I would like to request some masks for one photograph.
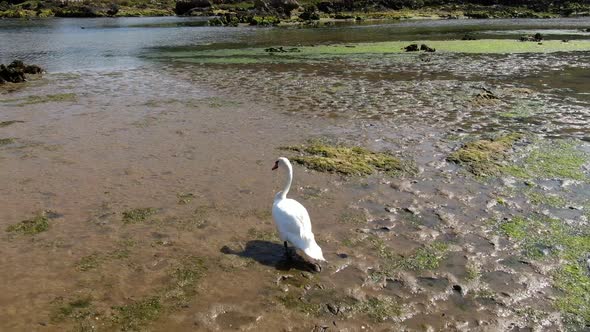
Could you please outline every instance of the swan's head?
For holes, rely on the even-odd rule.
[[[275,162],[274,166],[273,166],[272,170],[274,170],[278,169],[280,165],[286,166],[290,165],[290,161],[287,158],[283,157],[279,157]]]

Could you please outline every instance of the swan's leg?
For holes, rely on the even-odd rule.
[[[284,241],[285,254],[286,258],[290,260],[292,257],[289,250],[288,246],[287,241]]]

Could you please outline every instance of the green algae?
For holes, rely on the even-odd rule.
[[[180,264],[173,269],[170,274],[171,283],[166,289],[162,298],[165,300],[168,307],[177,308],[187,305],[191,298],[193,298],[196,294],[196,287],[198,283],[205,274],[207,269],[205,262],[202,258],[194,256],[186,256],[181,260]]]
[[[397,41],[368,43],[319,45],[315,46],[298,46],[299,52],[272,53],[266,52],[264,48],[245,48],[189,51],[185,50],[173,51],[164,51],[154,54],[153,57],[171,59],[176,61],[189,62],[228,64],[234,63],[251,63],[298,62],[327,59],[340,56],[363,55],[379,55],[405,53],[404,47],[410,44],[426,44],[439,52],[458,53],[489,54],[535,53],[590,51],[590,41],[584,40],[573,40],[566,43],[561,41],[553,40],[543,41],[542,43],[522,42],[516,40],[502,39],[482,39],[480,40],[453,40],[439,41],[435,40],[425,41]]]
[[[0,122],[0,129],[1,127],[5,127],[18,123],[24,123],[24,121],[16,120],[11,120],[7,121],[4,121]]]
[[[321,313],[322,305],[317,303],[313,303],[308,301],[294,292],[290,292],[282,296],[279,296],[278,298],[280,302],[284,306],[289,309],[298,311],[307,315],[317,316]]]
[[[23,106],[28,105],[45,103],[52,102],[71,102],[77,100],[77,95],[74,93],[62,93],[60,94],[53,94],[42,96],[30,96],[20,100],[19,102],[19,106]]]
[[[122,220],[124,224],[133,224],[137,223],[144,222],[150,217],[154,215],[158,211],[153,208],[137,208],[130,210],[122,212]]]
[[[195,195],[191,193],[179,193],[178,195],[177,193],[178,203],[180,205],[185,205],[191,202],[195,197]]]
[[[168,285],[155,291],[152,295],[131,302],[127,304],[113,307],[114,311],[111,317],[111,324],[113,329],[125,331],[144,331],[149,323],[159,318],[162,313],[173,311],[181,307],[186,307],[191,299],[195,296],[197,292],[196,287],[198,283],[208,270],[204,260],[200,257],[188,255],[180,259],[178,264],[168,272]]]
[[[115,313],[112,321],[123,331],[139,331],[145,324],[158,318],[163,309],[163,306],[159,297],[155,296],[144,299],[135,301],[128,304],[114,307]]]
[[[571,263],[563,266],[554,273],[554,285],[565,294],[556,300],[556,307],[566,314],[571,323],[576,323],[582,326],[590,322],[590,277],[586,269],[578,264]]]
[[[501,233],[516,241],[523,250],[523,254],[533,259],[546,259],[550,257],[557,257],[563,264],[552,273],[553,286],[563,292],[554,302],[555,306],[563,312],[571,321],[586,324],[590,322],[590,277],[587,273],[586,261],[590,248],[590,229],[586,226],[579,226],[569,225],[559,220],[540,216],[531,216],[527,218],[517,216],[508,221],[501,223],[499,229]]]
[[[448,247],[445,243],[436,242],[420,248],[407,257],[402,258],[396,265],[401,269],[418,271],[423,270],[433,270],[438,268],[441,261],[445,258]]]
[[[59,299],[55,300],[56,306],[51,310],[50,317],[51,322],[56,323],[62,322],[68,319],[73,319],[77,320],[84,319],[88,317],[93,313],[91,309],[92,301],[92,297],[86,296],[88,297],[81,297],[64,303],[63,299]]]
[[[16,142],[16,139],[14,138],[3,138],[1,139],[0,140],[0,146],[12,144]]]
[[[24,220],[16,224],[8,226],[6,229],[7,232],[12,233],[16,233],[28,235],[34,235],[49,230],[49,218],[46,212],[44,212],[37,215],[31,219]]]
[[[337,173],[348,176],[368,176],[378,171],[386,173],[393,176],[405,173],[412,174],[416,172],[415,167],[409,163],[401,160],[388,153],[381,153],[371,151],[362,147],[351,147],[339,145],[331,145],[317,141],[311,141],[308,145],[283,147],[282,149],[300,153],[299,155],[292,157],[291,160],[308,168],[322,172]]]
[[[93,254],[88,255],[81,258],[79,262],[76,264],[76,268],[79,270],[84,272],[95,269],[100,265],[103,259],[101,255],[97,253],[93,253]]]
[[[384,296],[380,296],[378,297],[370,298],[366,301],[360,302],[357,306],[357,310],[368,315],[372,319],[377,322],[384,321],[391,318],[395,317],[399,317],[401,314],[401,307],[393,298]]]
[[[381,259],[382,261],[382,265],[381,269],[384,274],[388,275],[399,269],[412,271],[435,270],[440,266],[440,262],[446,258],[448,247],[445,243],[439,242],[433,242],[417,249],[408,255],[402,256],[393,251],[381,238],[376,237],[372,237],[368,240],[372,248]]]
[[[247,233],[250,239],[253,239],[265,241],[278,241],[279,239],[274,231],[262,230],[254,228],[250,228]]]
[[[359,211],[353,211],[355,210],[351,211],[346,211],[341,214],[339,218],[339,222],[340,221],[343,223],[355,226],[359,226],[364,225],[367,223],[367,219],[364,213],[363,213]]]
[[[563,197],[558,195],[541,193],[533,190],[526,190],[524,193],[531,203],[535,205],[544,205],[557,208],[561,208],[567,205],[567,200]]]
[[[131,240],[124,240],[119,243],[119,247],[115,249],[106,253],[95,252],[89,255],[84,256],[74,265],[78,270],[84,272],[97,269],[101,265],[106,262],[113,259],[124,259],[128,258],[131,252],[131,247],[135,245],[135,242]]]
[[[486,177],[484,176],[498,175],[502,170],[501,162],[505,160],[509,152],[513,147],[515,143],[523,137],[520,133],[512,133],[492,139],[481,139],[467,143],[447,157],[447,160],[466,167],[468,171],[477,176]]]
[[[545,142],[541,143],[537,146],[523,159],[521,164],[503,167],[503,171],[516,177],[525,179],[532,178],[552,179],[552,178],[588,181],[588,175],[582,170],[582,166],[589,160],[589,155],[577,149],[575,141],[570,140],[560,141]]]

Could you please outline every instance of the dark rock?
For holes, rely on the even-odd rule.
[[[409,45],[405,47],[404,48],[406,52],[414,52],[419,51],[418,44],[413,44]]]
[[[200,10],[209,9],[212,5],[211,1],[207,0],[182,0],[180,1],[176,1],[175,12],[178,15],[185,15],[194,10]]]
[[[430,47],[425,44],[422,44],[420,48],[420,50],[422,50],[426,52],[436,52],[436,50],[435,49]]]
[[[472,34],[468,33],[464,35],[462,39],[463,40],[477,40],[477,38],[475,38]]]
[[[327,1],[324,1],[320,2],[316,5],[319,11],[326,13],[333,13],[334,11],[334,4],[331,2]]]
[[[265,52],[270,53],[296,53],[301,51],[297,48],[290,48],[286,49],[281,46],[281,47],[274,48],[276,47],[270,47],[265,49]]]
[[[295,0],[271,0],[271,6],[277,10],[278,11],[284,13],[285,16],[290,16],[291,12],[295,9],[299,8],[299,3]]]
[[[543,35],[539,33],[537,33],[534,35],[521,36],[519,40],[523,42],[541,42],[543,39]]]
[[[16,60],[7,66],[0,64],[0,84],[5,82],[18,83],[26,81],[26,74],[40,74],[44,71],[42,68],[36,65],[25,65],[21,60]]]
[[[255,9],[264,12],[269,12],[270,10],[270,8],[268,2],[263,0],[256,0],[254,3],[254,5]]]
[[[306,6],[306,7],[303,13],[299,15],[299,18],[306,21],[311,21],[320,20],[320,16],[318,12],[316,11],[316,7],[312,5],[310,6]]]

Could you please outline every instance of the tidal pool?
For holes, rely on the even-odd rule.
[[[312,29],[203,28],[196,19],[137,19],[41,20],[32,22],[4,20],[0,28],[0,63],[20,58],[47,66],[49,74],[25,84],[0,86],[0,229],[3,235],[0,244],[0,330],[141,330],[351,330],[466,331],[515,330],[586,330],[590,321],[590,279],[587,261],[590,250],[590,120],[588,35],[578,31],[590,25],[589,19],[403,22],[393,24],[351,25]],[[282,155],[299,161],[291,195],[308,207],[317,239],[328,262],[320,274],[310,273],[307,263],[286,261],[270,215],[274,193],[282,188],[285,174],[270,172],[275,159]],[[350,155],[356,150],[353,161],[376,152],[404,165],[403,172],[381,171],[378,165],[366,172],[338,172],[338,162],[323,168],[305,161]],[[415,40],[436,47],[436,53],[405,53],[400,48]],[[547,31],[545,44],[513,42],[518,35]],[[299,48],[302,52],[268,55],[265,47]],[[473,44],[456,40],[468,32],[479,36]],[[494,44],[495,52],[477,51]],[[49,36],[55,42],[39,44]],[[462,52],[469,45],[480,45]]]

